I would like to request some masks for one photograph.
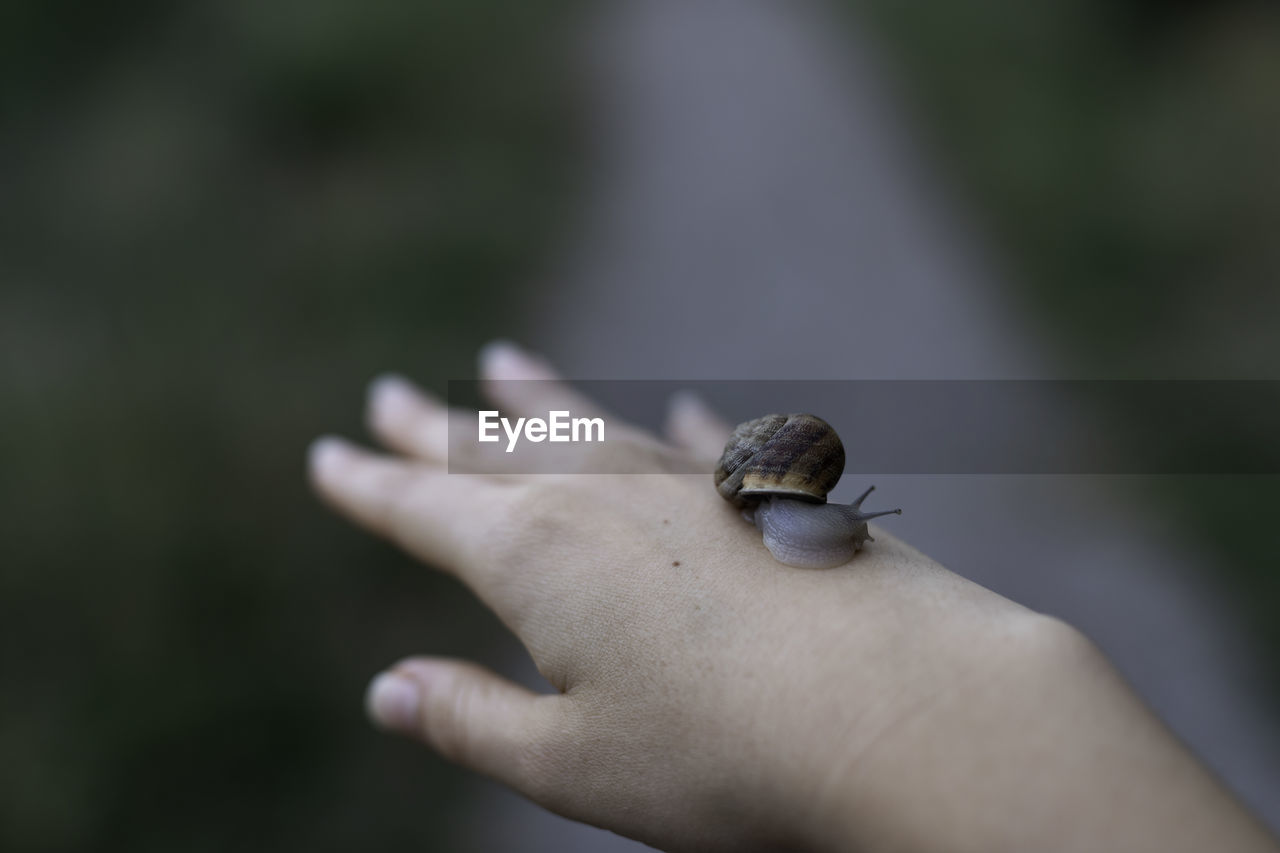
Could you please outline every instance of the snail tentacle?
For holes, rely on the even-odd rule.
[[[866,541],[872,541],[865,522],[869,519],[891,514],[901,514],[901,509],[862,514],[855,505],[816,504],[776,497],[772,497],[755,508],[752,520],[762,532],[765,545],[778,561],[791,566],[809,568],[830,568],[848,562]]]

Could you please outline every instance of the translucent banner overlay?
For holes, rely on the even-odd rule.
[[[693,391],[730,425],[771,413],[810,412],[830,422],[844,442],[847,472],[865,474],[969,474],[1280,475],[1280,381],[1227,380],[1095,381],[959,381],[955,380],[753,381],[588,380],[565,383],[531,380],[489,382],[455,380],[449,382],[449,472],[572,473],[654,473],[653,458],[611,452],[618,442],[634,443],[636,427],[658,433],[673,395]],[[682,473],[706,473],[707,464],[663,459],[664,469]]]

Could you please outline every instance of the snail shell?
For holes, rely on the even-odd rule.
[[[719,495],[742,509],[742,516],[762,531],[764,544],[778,561],[794,567],[829,568],[844,564],[870,539],[866,521],[886,515],[901,514],[901,509],[863,513],[861,507],[874,485],[849,505],[827,504],[827,495],[841,477],[846,461],[843,445],[833,428],[821,419],[809,414],[774,415],[742,423],[732,433],[715,472],[715,484]]]
[[[825,504],[827,495],[841,477],[845,464],[845,453],[842,442],[832,427],[822,419],[809,414],[772,414],[740,424],[730,436],[715,473],[715,485],[722,497],[743,508],[772,495]]]

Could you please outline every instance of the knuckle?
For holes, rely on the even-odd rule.
[[[441,756],[450,761],[465,766],[472,764],[474,737],[472,712],[475,702],[475,689],[465,685],[457,685],[451,692],[426,707],[427,718],[423,722],[423,729],[430,744]]]
[[[580,471],[584,473],[624,474],[643,473],[658,469],[654,459],[664,445],[640,433],[626,431],[619,435],[615,435],[606,443],[583,445],[579,447]]]
[[[664,443],[644,434],[630,435],[612,446],[609,461],[602,463],[602,468],[613,472],[626,474],[675,473],[688,472],[690,465],[688,458],[681,452]]]
[[[626,457],[626,449],[630,444],[630,439],[613,439],[606,443],[595,443],[579,445],[574,448],[574,464],[571,469],[577,473],[610,473],[617,469]]]
[[[574,513],[573,506],[577,503],[576,494],[567,475],[543,475],[510,489],[497,512],[497,524],[504,534],[490,543],[500,549],[513,549],[525,553],[531,547],[540,547],[564,537],[572,531]],[[514,555],[508,553],[497,553],[498,557]]]
[[[548,719],[535,722],[522,743],[512,751],[514,776],[526,796],[545,807],[559,810],[563,809],[569,786],[575,776],[574,768],[582,765],[574,751],[575,739],[568,730],[568,723],[558,714]]]

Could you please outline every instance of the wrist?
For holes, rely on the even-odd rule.
[[[1048,616],[1016,620],[995,666],[958,679],[915,714],[901,718],[849,764],[829,802],[846,806],[831,810],[825,849],[892,849],[906,851],[1065,851],[1110,849],[1174,852],[1219,849],[1275,852],[1274,840],[1138,699],[1098,649],[1079,632]]]
[[[1039,727],[1056,713],[1054,695],[1107,663],[1085,636],[1059,620],[1011,607],[963,631],[940,631],[930,638],[935,661],[932,677],[868,711],[868,723],[816,798],[813,825],[822,834],[814,840],[819,849],[985,850],[1045,849],[1042,843],[1002,838],[1003,827],[1037,825],[1037,820],[1010,820],[1019,789],[1045,771],[1045,756],[1036,745]],[[1027,798],[1037,807],[1053,810],[1053,799]]]

